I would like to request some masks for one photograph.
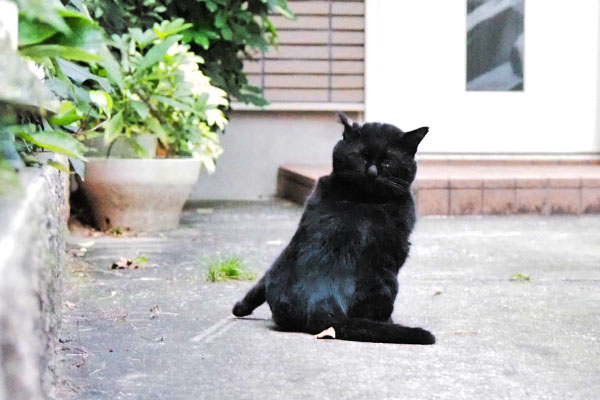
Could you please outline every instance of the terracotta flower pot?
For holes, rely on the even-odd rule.
[[[192,191],[200,172],[200,161],[192,158],[162,159],[89,158],[86,164],[83,190],[91,205],[95,220],[99,228],[103,230],[114,228],[135,231],[151,231],[168,230],[177,227],[183,206]]]

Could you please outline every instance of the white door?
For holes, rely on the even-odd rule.
[[[467,0],[367,0],[366,75],[366,120],[391,122],[406,130],[425,125],[432,127],[430,133],[420,149],[425,152],[457,153],[585,153],[600,152],[600,142],[597,123],[598,108],[599,0],[525,0],[524,91],[466,91],[466,26]]]

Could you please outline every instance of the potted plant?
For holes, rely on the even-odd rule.
[[[95,221],[102,230],[116,228],[143,231],[165,230],[176,227],[184,204],[191,192],[202,167],[211,172],[215,169],[215,160],[222,152],[219,142],[219,131],[223,129],[227,121],[221,109],[228,105],[224,91],[211,85],[210,81],[197,66],[204,61],[182,43],[179,33],[191,26],[180,19],[161,23],[146,31],[134,28],[121,36],[113,35],[111,45],[120,55],[121,82],[111,81],[112,90],[110,94],[101,90],[90,92],[99,108],[93,116],[85,120],[83,133],[79,137],[89,146],[95,147],[101,157],[88,157],[82,186],[91,206]],[[96,73],[103,76],[105,70],[99,68]]]

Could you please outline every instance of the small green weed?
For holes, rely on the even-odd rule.
[[[146,263],[148,262],[148,258],[145,256],[138,256],[132,261],[139,264]]]
[[[510,279],[510,281],[530,281],[530,276],[526,274],[516,273],[518,274],[514,274]]]
[[[110,235],[116,236],[120,236],[123,235],[123,230],[119,227],[115,227],[110,229],[106,232]]]
[[[221,282],[231,280],[254,280],[255,276],[252,273],[245,271],[242,260],[238,257],[228,257],[211,263],[208,269],[207,280],[210,282]]]

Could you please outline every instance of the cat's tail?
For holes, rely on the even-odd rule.
[[[364,342],[407,344],[430,345],[435,343],[435,336],[425,329],[419,328],[406,327],[398,324],[355,318],[349,318],[343,322],[332,325],[335,331],[335,339]]]
[[[237,302],[233,308],[232,313],[237,317],[241,317],[246,316],[252,313],[254,309],[258,307],[266,301],[265,277],[263,277],[245,296],[242,300]]]

